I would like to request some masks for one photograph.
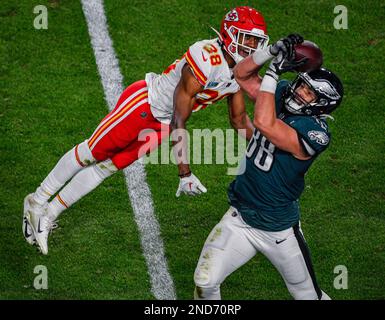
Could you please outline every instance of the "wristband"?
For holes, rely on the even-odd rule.
[[[274,57],[270,52],[270,46],[266,47],[268,48],[262,49],[258,49],[252,54],[252,58],[255,64],[256,64],[259,66],[261,66],[265,64],[266,62]]]
[[[276,89],[277,85],[277,81],[273,76],[268,73],[266,73],[263,79],[260,87],[260,91],[271,92],[269,93],[275,94]]]

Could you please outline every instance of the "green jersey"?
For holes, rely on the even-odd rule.
[[[324,120],[311,116],[294,115],[281,112],[284,105],[284,93],[290,83],[285,80],[278,83],[275,95],[276,112],[279,118],[297,131],[299,141],[311,158],[307,160],[299,160],[290,153],[277,148],[256,129],[248,145],[246,153],[246,168],[244,173],[238,175],[236,179],[231,183],[228,193],[230,204],[238,209],[244,221],[248,224],[256,228],[268,231],[280,231],[291,227],[299,221],[299,211],[298,200],[304,188],[304,177],[309,168],[318,155],[327,148],[330,141],[330,135],[327,124]]]

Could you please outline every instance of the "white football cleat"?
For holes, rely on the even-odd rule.
[[[36,242],[34,234],[32,229],[26,217],[27,211],[30,210],[31,205],[29,204],[34,202],[32,197],[33,195],[34,194],[30,194],[24,198],[24,207],[23,216],[22,227],[23,235],[25,239],[29,244],[34,245]]]
[[[57,224],[50,220],[46,212],[46,207],[38,204],[34,199],[33,201],[32,195],[28,195],[26,199],[29,205],[29,207],[26,213],[26,218],[32,230],[37,243],[41,251],[44,255],[48,255],[48,237],[52,229],[56,228]]]

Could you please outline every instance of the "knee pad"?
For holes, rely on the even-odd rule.
[[[194,275],[195,288],[194,293],[194,299],[197,300],[205,299],[206,300],[217,300],[221,299],[220,290],[220,285],[219,281],[210,276],[207,266],[200,264],[196,269]]]
[[[194,281],[196,286],[199,287],[203,287],[210,286],[210,276],[208,270],[203,265],[197,267],[194,274]]]
[[[95,170],[98,175],[103,179],[104,179],[110,176],[115,173],[118,169],[114,164],[111,159],[107,159],[107,160],[100,162],[95,165]]]
[[[221,278],[221,274],[222,274],[220,269],[216,270],[212,270],[213,266],[209,267],[209,261],[200,259],[198,263],[198,265],[194,273],[194,281],[196,286],[202,288],[211,288],[218,287],[220,286],[222,281]]]
[[[88,145],[88,140],[85,140],[85,141],[79,144],[74,148],[76,160],[84,167],[85,166],[87,166],[95,162],[96,160],[93,156],[91,151]]]

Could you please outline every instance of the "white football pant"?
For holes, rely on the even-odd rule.
[[[317,285],[315,276],[310,258],[310,254],[299,225],[279,232],[269,232],[254,228],[245,223],[238,212],[234,207],[230,207],[222,219],[214,228],[209,235],[204,245],[194,274],[195,288],[194,299],[220,299],[220,285],[228,276],[260,252],[268,258],[282,276],[291,295],[298,300],[330,299]]]

